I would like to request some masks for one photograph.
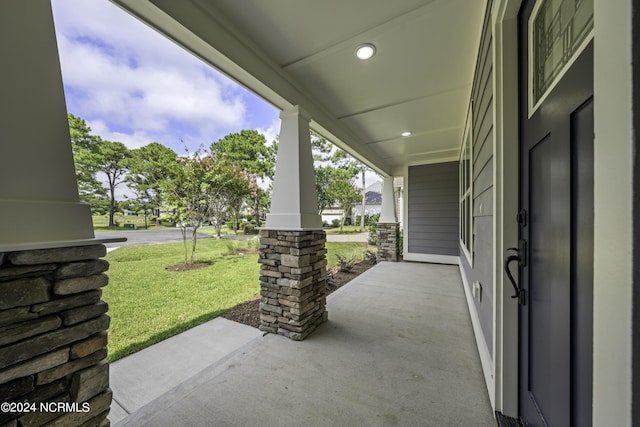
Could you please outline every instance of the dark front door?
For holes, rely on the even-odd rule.
[[[589,31],[589,23],[580,7],[589,0],[538,0],[541,4],[526,0],[520,12],[520,206],[524,213],[520,218],[520,236],[526,243],[525,265],[520,267],[520,283],[525,295],[519,314],[520,328],[519,367],[519,411],[523,424],[534,426],[576,426],[591,425],[591,407],[593,204],[593,45],[587,34],[580,43],[578,31]]]

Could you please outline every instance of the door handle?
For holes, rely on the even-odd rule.
[[[524,265],[524,261],[520,256],[520,254],[516,255],[510,255],[505,258],[504,263],[504,270],[515,291],[514,295],[511,296],[511,298],[517,298],[519,304],[524,305],[524,290],[519,287],[514,278],[510,270],[510,264],[515,261],[517,261],[519,265]],[[508,248],[507,251],[512,251],[519,252],[517,248]]]

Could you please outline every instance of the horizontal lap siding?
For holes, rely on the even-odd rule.
[[[491,16],[491,1],[489,1],[485,18],[472,90],[472,99],[473,177],[473,263],[469,263],[464,252],[460,249],[461,264],[469,286],[476,282],[480,283],[483,291],[481,301],[474,299],[484,337],[490,351],[493,347],[493,306],[494,302],[493,287],[493,270],[494,266],[493,243],[494,228],[493,224],[494,178],[493,144],[494,136],[493,109],[493,78]]]
[[[436,164],[415,166],[410,166],[408,172],[408,231],[407,235],[408,249],[409,253],[458,256],[458,223],[459,219],[458,202],[458,162],[453,162]]]

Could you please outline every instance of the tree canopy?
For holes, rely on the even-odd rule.
[[[264,179],[266,178],[273,179],[275,167],[276,144],[268,145],[264,135],[255,130],[244,130],[240,132],[229,134],[217,141],[211,144],[211,153],[219,156],[224,156],[226,160],[231,164],[237,166],[254,177]],[[261,202],[264,198],[264,192],[256,184],[251,194],[246,196],[253,205],[256,225],[260,225],[260,213]],[[235,210],[234,226],[237,225],[237,216],[239,212],[239,208],[242,204],[242,200],[235,200],[234,204],[238,209]]]
[[[136,195],[137,202],[144,208],[146,219],[146,213],[147,209],[151,209],[156,217],[156,221],[159,223],[160,210],[163,206],[165,197],[164,184],[165,181],[172,178],[177,172],[178,166],[176,162],[177,154],[171,149],[157,142],[153,142],[145,146],[131,151],[131,157],[128,163],[129,169],[129,173],[127,177],[127,185]]]

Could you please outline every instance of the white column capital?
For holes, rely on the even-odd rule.
[[[382,196],[382,200],[381,213],[378,223],[397,223],[397,220],[395,204],[395,200],[393,188],[393,176],[383,176]]]
[[[270,212],[267,216],[265,228],[279,230],[309,230],[322,228],[322,221],[318,211],[317,199],[309,125],[310,117],[302,108],[296,106],[280,113],[281,126],[275,170],[275,174]]]
[[[287,109],[281,111],[279,116],[282,120],[286,119],[290,117],[303,118],[306,122],[310,122],[311,118],[310,114],[304,109],[297,105]]]

